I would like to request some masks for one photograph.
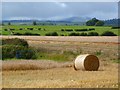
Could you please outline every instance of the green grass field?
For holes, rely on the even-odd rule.
[[[17,33],[25,34],[23,33],[28,32],[29,32],[33,34],[37,34],[35,33],[42,35],[40,36],[45,36],[46,33],[53,32],[57,32],[59,36],[64,35],[64,36],[68,36],[69,33],[74,32],[80,33],[83,32],[87,33],[90,32],[95,32],[99,33],[99,35],[103,33],[105,31],[111,31],[118,35],[120,35],[118,32],[118,29],[111,29],[111,27],[105,26],[62,26],[56,25],[58,26],[46,25],[42,26],[38,25],[40,26],[36,25],[37,26],[29,25],[9,25],[11,26],[5,25],[7,26],[2,26],[4,27],[0,28],[2,35],[12,35],[11,31],[11,30],[8,29],[14,29],[16,30],[12,30],[12,32]],[[79,32],[75,31],[74,30],[75,29],[90,29],[91,28],[95,28],[95,30],[87,31],[77,31]],[[61,29],[74,29],[72,30],[74,31],[68,31],[70,32],[66,31],[61,31]],[[33,30],[29,30],[26,28],[33,28]],[[38,28],[41,28],[41,30],[38,30]],[[19,30],[21,28],[24,30]],[[5,30],[6,29],[8,30]]]

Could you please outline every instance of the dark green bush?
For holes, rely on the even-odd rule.
[[[2,41],[2,45],[19,45],[23,46],[28,47],[28,45],[27,41],[23,39],[13,38],[11,39],[3,39]]]
[[[58,33],[56,32],[49,32],[51,33],[46,33],[45,36],[58,36]]]
[[[41,30],[41,28],[38,28],[38,30]]]
[[[101,36],[118,36],[116,34],[110,31],[106,31],[102,33]]]
[[[75,32],[71,33],[70,32],[69,36],[79,36],[79,33],[73,33]]]
[[[80,36],[87,36],[87,33],[83,33],[85,32],[81,33],[80,32]]]
[[[63,29],[61,29],[61,31],[66,31]]]
[[[52,36],[51,33],[46,33],[45,36]]]
[[[25,34],[18,33],[14,33],[14,35],[19,35],[32,36],[40,36],[40,34],[28,32],[23,33]]]
[[[7,31],[9,30],[5,29],[3,30]]]
[[[60,34],[60,36],[64,36],[64,34]]]
[[[65,29],[65,31],[66,31],[70,32],[74,30],[72,29]]]
[[[26,59],[35,59],[36,58],[35,51],[34,49],[33,51],[33,49],[29,47],[30,48],[18,45],[3,45],[2,48],[2,58],[3,60],[9,58],[13,58]]]
[[[75,29],[75,31],[89,31],[86,29]]]
[[[33,30],[35,28],[29,28],[29,30]]]
[[[73,29],[76,31],[81,31],[81,29]]]
[[[2,58],[3,60],[9,58],[13,58],[28,59],[32,59],[36,58],[35,51],[35,50],[30,47],[28,47],[28,45],[27,41],[26,41],[23,39],[14,38],[12,39],[6,39],[2,40]]]
[[[94,30],[96,29],[94,28],[89,28],[89,31]]]
[[[11,28],[8,30],[12,30],[10,31],[14,30],[16,30]]]
[[[19,33],[15,33],[12,35],[24,35],[20,33]]]
[[[19,30],[23,30],[23,28],[19,28]]]
[[[33,36],[40,36],[40,34],[28,32],[26,32],[22,35]]]
[[[120,27],[113,27],[110,29],[120,29]]]
[[[29,30],[33,30],[35,28],[26,28]]]
[[[90,32],[89,31],[88,36],[98,36],[100,35],[96,32]]]

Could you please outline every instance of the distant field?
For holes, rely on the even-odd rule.
[[[38,25],[40,26],[36,25],[37,26],[29,25],[12,25],[8,26],[9,25],[5,26],[4,26],[1,28],[0,29],[2,31],[2,35],[12,35],[14,33],[18,33],[23,34],[26,32],[29,32],[33,34],[40,34],[41,36],[45,36],[46,33],[55,32],[57,32],[59,36],[65,35],[63,36],[68,36],[70,32],[71,33],[74,32],[79,33],[86,32],[84,33],[92,32],[96,32],[100,34],[101,34],[105,31],[111,31],[118,35],[120,35],[118,32],[118,29],[111,29],[111,27],[105,26],[62,26],[58,25],[54,26],[50,25],[40,25],[42,26]],[[75,31],[75,29],[88,29],[87,31]],[[71,29],[74,31],[60,31],[63,29]],[[28,28],[33,28],[33,30],[29,30]],[[91,29],[95,28],[94,29],[96,30],[89,30],[90,28]],[[14,29],[15,30],[8,30],[10,29]],[[13,32],[12,34],[11,31]],[[23,30],[20,30],[21,29]]]

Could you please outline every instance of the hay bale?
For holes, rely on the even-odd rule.
[[[92,71],[97,71],[99,67],[99,60],[96,56],[88,54],[84,54],[86,55],[80,55],[75,59],[74,68],[76,70],[81,70],[79,69],[83,70]]]

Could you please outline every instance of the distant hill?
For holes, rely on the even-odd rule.
[[[63,19],[63,21],[74,22],[85,22],[91,19],[92,18],[86,17],[71,17]]]
[[[11,22],[12,23],[25,23],[23,22],[28,23],[29,21],[29,23],[34,21],[39,22],[51,22],[64,23],[69,23],[76,22],[74,23],[79,22],[85,22],[90,19],[92,18],[84,17],[67,17],[69,18],[65,18],[58,20],[48,20],[50,19],[46,20],[42,19],[44,20],[36,20],[30,19],[32,20],[28,19],[30,20],[22,20],[24,19],[20,20],[21,19],[17,20],[3,20],[3,23]]]
[[[105,25],[110,26],[118,26],[119,25],[120,27],[120,19],[109,19],[111,20],[107,20],[103,21],[105,22]]]

